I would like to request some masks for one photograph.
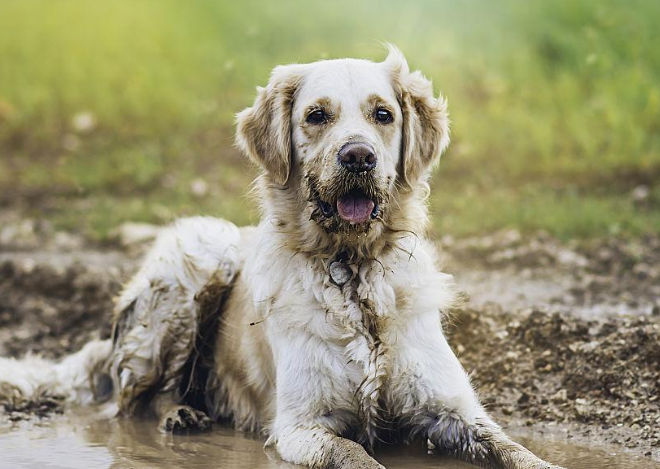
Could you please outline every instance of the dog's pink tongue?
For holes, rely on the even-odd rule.
[[[344,220],[356,224],[363,223],[369,220],[374,209],[375,204],[372,200],[361,195],[349,194],[340,198],[337,203],[337,208],[339,216]]]

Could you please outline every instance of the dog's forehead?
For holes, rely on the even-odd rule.
[[[352,102],[359,103],[370,98],[375,95],[390,100],[396,100],[395,92],[393,88],[390,74],[382,63],[377,63],[366,60],[352,59],[339,59],[314,62],[305,66],[302,83],[298,91],[296,102],[300,105],[305,106],[310,102],[322,98],[326,98],[335,102]]]

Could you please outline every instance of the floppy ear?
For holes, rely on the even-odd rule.
[[[426,180],[429,176],[432,168],[439,162],[440,156],[449,144],[449,121],[446,101],[441,95],[436,98],[433,93],[432,83],[418,71],[410,72],[407,62],[400,50],[393,46],[389,46],[389,55],[383,64],[389,69],[398,93],[403,116],[401,168],[401,175],[409,187],[421,179]]]
[[[293,100],[301,78],[299,66],[295,65],[277,66],[272,73],[267,88],[257,88],[257,95],[253,106],[242,111],[236,117],[237,124],[236,145],[253,161],[263,168],[276,184],[285,185],[288,179],[291,168],[291,116]]]

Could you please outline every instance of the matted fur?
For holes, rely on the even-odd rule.
[[[263,215],[259,227],[238,229],[227,221],[199,217],[181,220],[163,232],[141,268],[119,299],[111,352],[106,343],[106,371],[112,375],[120,411],[129,416],[144,407],[158,414],[164,431],[206,427],[209,419],[228,421],[241,430],[262,431],[284,460],[317,468],[383,468],[366,452],[383,441],[429,438],[440,451],[484,467],[519,469],[555,468],[510,440],[487,415],[443,333],[443,314],[457,302],[452,276],[441,273],[434,244],[426,238],[428,177],[450,139],[445,99],[434,96],[430,81],[417,72],[411,72],[401,52],[392,47],[385,62],[349,59],[276,67],[266,88],[259,88],[254,105],[237,115],[237,145],[263,171],[254,184]],[[344,170],[338,158],[339,150],[350,141],[371,146],[378,161],[373,170],[357,173]],[[339,216],[336,209],[347,194],[374,203],[370,221],[355,224]],[[328,273],[334,262],[344,274],[339,281]],[[319,109],[325,116],[321,123],[306,117]],[[378,111],[389,112],[391,119],[377,120]]]

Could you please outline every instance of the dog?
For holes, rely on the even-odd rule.
[[[560,468],[544,461],[510,439],[486,413],[442,330],[446,313],[456,304],[458,295],[452,277],[439,271],[437,250],[427,237],[429,176],[449,142],[449,122],[445,98],[435,96],[431,82],[418,71],[411,71],[402,53],[392,45],[383,63],[351,58],[275,67],[266,88],[259,88],[254,105],[237,114],[237,145],[261,170],[254,187],[262,210],[259,226],[239,228],[227,221],[204,217],[182,219],[162,231],[142,265],[117,300],[112,339],[90,343],[82,351],[52,368],[54,376],[44,378],[65,387],[60,392],[80,401],[114,399],[121,414],[155,413],[162,431],[175,432],[209,428],[213,422],[226,421],[241,430],[264,433],[283,460],[313,468],[384,469],[371,455],[380,442],[428,440],[439,452],[482,467],[510,469]],[[24,378],[22,392],[29,393],[31,384]]]

